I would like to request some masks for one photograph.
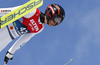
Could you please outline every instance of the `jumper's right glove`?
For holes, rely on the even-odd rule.
[[[9,58],[12,62],[13,56],[13,54],[12,54],[7,51],[4,61],[4,65],[7,65]]]

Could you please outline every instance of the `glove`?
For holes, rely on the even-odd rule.
[[[7,51],[4,61],[4,65],[7,65],[9,58],[12,62],[13,56],[13,54],[12,54]]]

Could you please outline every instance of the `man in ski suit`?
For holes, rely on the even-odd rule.
[[[28,41],[35,35],[39,33],[43,30],[44,26],[44,24],[48,24],[50,27],[55,26],[61,23],[63,20],[65,16],[65,14],[64,10],[60,5],[56,4],[51,4],[50,6],[49,4],[46,10],[44,15],[42,12],[41,13],[39,9],[36,9],[26,15],[10,24],[5,27],[1,29],[0,30],[0,52],[13,40],[19,36],[21,35],[21,36],[12,46],[7,52],[4,60],[4,65],[7,65],[7,63],[9,59],[12,60],[13,56],[13,55],[15,52],[17,50],[22,46]],[[1,8],[0,11],[0,16],[3,16],[8,13],[21,6],[16,6],[18,7],[8,8]],[[5,11],[6,9],[6,13]]]

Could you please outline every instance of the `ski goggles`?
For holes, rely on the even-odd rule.
[[[57,25],[61,23],[62,21],[62,17],[58,16],[59,15],[54,15],[53,18],[53,20],[56,24]]]

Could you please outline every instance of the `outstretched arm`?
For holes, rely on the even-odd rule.
[[[28,41],[35,35],[37,34],[35,33],[26,33],[28,34],[23,34],[13,45],[8,51],[12,54],[14,54],[16,50],[17,50],[21,47]]]

